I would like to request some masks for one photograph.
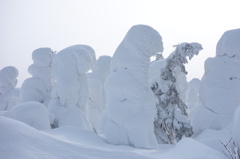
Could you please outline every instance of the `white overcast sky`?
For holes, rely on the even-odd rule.
[[[197,42],[201,43],[204,49],[200,54],[192,59],[187,67],[188,75],[188,80],[195,77],[201,78],[204,72],[204,62],[206,58],[215,56],[215,50],[217,42],[225,30],[240,28],[240,17],[239,0],[0,0],[0,69],[6,66],[15,66],[19,71],[19,87],[25,78],[30,77],[27,71],[28,66],[32,63],[31,55],[33,50],[42,47],[50,47],[53,51],[58,51],[72,45],[79,44],[86,44],[91,46],[95,51],[97,57],[104,55],[112,55],[130,27],[137,24],[145,24],[151,26],[159,32],[163,39],[164,47],[163,54],[165,58],[169,53],[173,51],[172,45],[184,42]]]

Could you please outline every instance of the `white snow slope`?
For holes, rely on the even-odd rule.
[[[103,139],[99,137],[91,131],[76,128],[68,126],[55,129],[51,129],[44,132],[35,129],[21,122],[5,117],[0,116],[0,158],[3,159],[151,159],[149,158],[175,159],[227,159],[222,154],[192,139],[184,139],[174,146],[167,148],[162,146],[161,150],[140,149],[124,146],[115,146],[107,144]]]

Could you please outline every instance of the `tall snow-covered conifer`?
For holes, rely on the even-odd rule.
[[[33,64],[29,66],[28,71],[32,76],[32,77],[26,79],[23,83],[21,87],[21,97],[20,101],[21,103],[29,101],[36,101],[42,103],[46,106],[47,106],[51,98],[52,82],[51,70],[51,66],[54,55],[54,54],[50,48],[39,48],[35,50],[34,50],[32,54]]]
[[[218,130],[223,128],[230,123],[231,123],[233,115],[236,109],[240,104],[240,44],[240,29],[232,29],[234,30],[229,30],[223,33],[222,37],[219,40],[216,47],[216,56],[207,59],[204,66],[205,72],[201,80],[201,83],[199,95],[199,102],[197,106],[193,111],[191,115],[192,121],[193,127],[194,125],[194,130],[197,135],[203,131],[207,129],[213,129]]]
[[[160,76],[158,75],[151,79],[151,88],[153,91],[157,100],[157,116],[154,123],[156,136],[159,143],[175,143],[179,141],[183,136],[190,136],[193,134],[193,130],[188,119],[187,107],[186,103],[185,105],[187,84],[186,77],[187,72],[186,72],[184,64],[188,62],[187,58],[188,56],[190,60],[194,55],[197,55],[202,48],[200,44],[196,43],[183,43],[176,46],[176,50],[165,60],[165,64],[162,68]]]
[[[100,56],[93,67],[91,73],[88,73],[89,83],[89,91],[88,110],[88,114],[89,120],[91,123],[95,131],[98,132],[98,125],[100,118],[104,111],[106,103],[104,87],[104,83],[109,73],[110,69],[111,61],[111,57],[109,56]]]
[[[88,100],[89,96],[88,85],[88,78],[86,74],[92,67],[96,60],[95,53],[93,49],[89,46],[85,45],[75,45],[66,48],[60,51],[55,57],[53,61],[52,74],[54,82],[52,91],[51,96],[52,94],[52,99],[49,103],[48,107],[51,113],[54,114],[55,118],[54,122],[52,122],[52,127],[58,127],[66,125],[69,125],[91,130],[92,128],[86,116],[88,110],[87,105]]]
[[[6,66],[8,67],[4,67],[1,71],[0,69],[0,111],[5,110],[11,109],[14,106],[19,103],[20,94],[20,90],[16,88],[15,88],[17,84],[18,80],[17,79],[18,75],[18,71],[15,67],[11,66]]]
[[[100,122],[100,128],[105,135],[108,142],[114,144],[121,144],[144,148],[157,148],[157,141],[154,132],[154,125],[153,125],[155,113],[154,96],[149,86],[148,79],[148,72],[150,61],[150,57],[155,55],[159,52],[163,51],[162,39],[158,32],[149,26],[141,25],[136,25],[131,28],[113,55],[111,66],[110,73],[105,82],[106,98],[106,109]]]

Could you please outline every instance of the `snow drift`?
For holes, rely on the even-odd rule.
[[[163,158],[174,159],[189,159],[198,158],[211,159],[215,158],[220,159],[227,159],[222,154],[204,145],[199,143],[192,139],[184,139],[174,147],[166,149],[158,150],[135,149],[131,147],[123,146],[113,146],[106,143],[102,139],[92,132],[68,126],[45,131],[46,132],[39,131],[21,122],[5,117],[0,117],[0,125],[1,129],[0,134],[0,158],[6,159],[25,158],[31,158],[40,159],[44,158],[51,159],[58,159],[81,158],[91,159],[95,158],[104,159],[155,159]]]
[[[50,129],[50,123],[51,119],[50,114],[45,106],[45,105],[42,104],[38,102],[32,101],[28,102],[26,102],[19,104],[15,106],[11,109],[1,113],[4,116],[9,117],[16,120],[20,121],[26,124],[39,130],[43,130]]]

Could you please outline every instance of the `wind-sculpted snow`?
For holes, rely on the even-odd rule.
[[[153,131],[153,124],[155,113],[154,101],[153,96],[148,84],[148,70],[150,62],[150,57],[158,53],[163,51],[161,37],[158,32],[149,26],[141,25],[136,25],[131,28],[115,52],[113,56],[111,67],[111,71],[105,83],[106,97],[106,111],[103,115],[100,126],[101,129],[105,135],[108,142],[114,144],[130,145],[135,147],[148,148],[157,148],[157,143],[155,135]]]
[[[21,122],[5,117],[0,117],[0,125],[1,129],[0,134],[0,159],[26,159],[30,158],[39,159],[47,158],[45,159],[73,159],[77,158],[82,159],[152,159],[158,159],[162,158],[167,159],[191,159],[196,158],[203,159],[227,159],[222,154],[192,139],[185,139],[175,146],[168,148],[163,148],[160,150],[154,150],[138,149],[126,146],[115,146],[105,143],[103,139],[90,131],[68,126],[41,132]]]
[[[76,126],[80,126],[89,125],[85,128],[90,129],[89,123],[86,123],[87,119],[86,120],[87,108],[87,104],[89,96],[88,85],[88,78],[86,72],[91,69],[95,61],[95,54],[94,50],[90,47],[86,45],[75,45],[64,49],[58,53],[55,57],[53,61],[52,76],[53,76],[54,84],[52,91],[52,100],[49,104],[49,109],[56,117],[54,126],[60,126],[68,124]]]
[[[35,50],[34,50],[32,54],[33,64],[29,66],[28,71],[32,76],[31,78],[26,79],[23,83],[21,87],[21,102],[33,101],[37,101],[46,105],[47,106],[51,98],[52,81],[51,70],[51,65],[54,55],[51,49],[49,48],[40,48]]]
[[[25,102],[17,105],[13,107],[13,108],[2,113],[3,116],[9,117],[16,120],[20,121],[26,124],[39,130],[43,130],[50,129],[50,123],[51,117],[50,119],[50,114],[47,109],[44,105],[38,102],[32,101],[28,102]]]

